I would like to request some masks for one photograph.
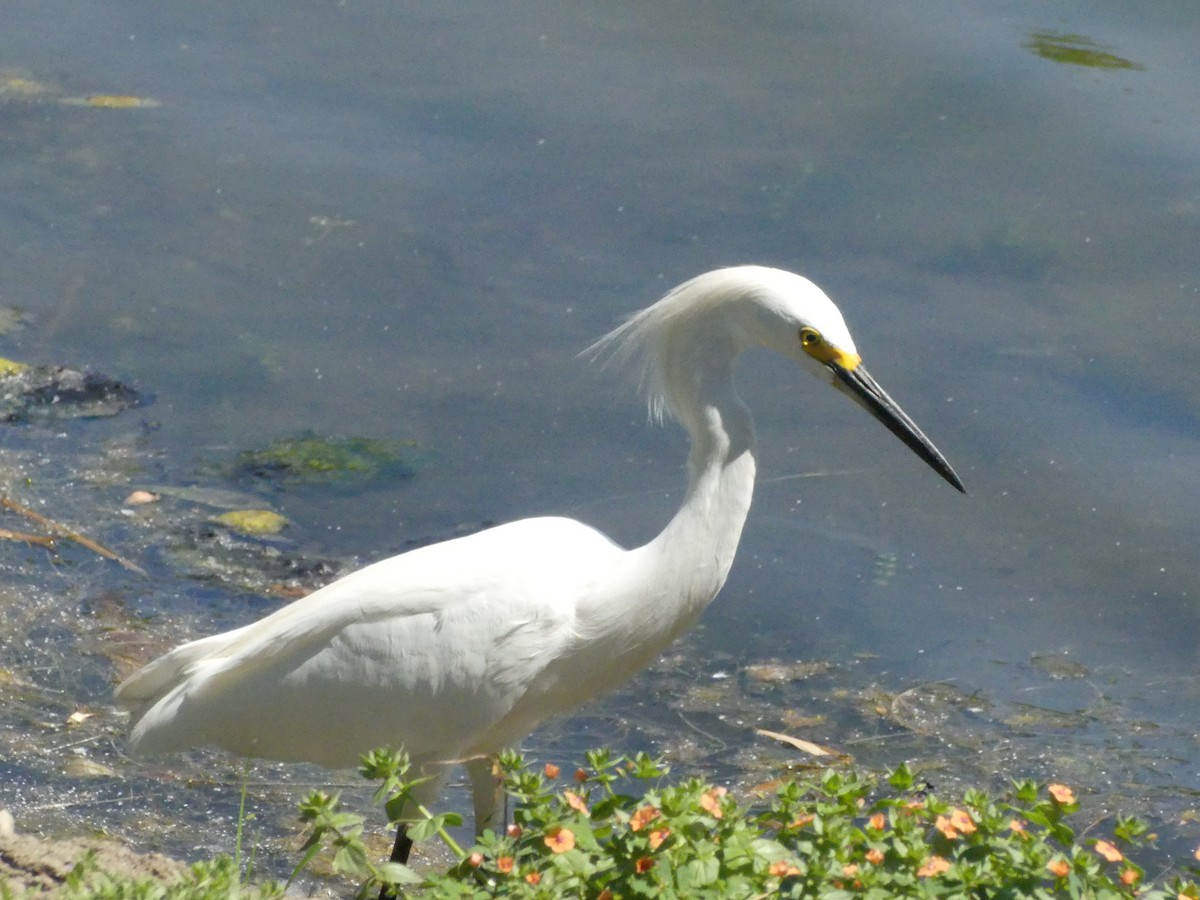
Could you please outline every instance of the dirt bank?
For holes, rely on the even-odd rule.
[[[29,889],[48,893],[61,885],[73,868],[89,853],[94,853],[97,868],[110,873],[144,879],[175,880],[186,870],[186,864],[158,854],[139,854],[121,844],[101,839],[76,838],[61,840],[44,840],[28,834],[0,834],[0,885],[6,885],[14,894]]]

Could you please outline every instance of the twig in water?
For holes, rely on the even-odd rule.
[[[57,539],[51,536],[39,535],[11,530],[6,528],[0,528],[0,539],[34,544],[53,549]]]
[[[112,560],[129,570],[148,577],[148,573],[138,565],[112,551],[90,538],[63,526],[51,519],[13,500],[5,495],[0,495],[0,506],[15,512],[44,527],[51,533],[49,537],[33,535],[24,535],[10,539],[22,540],[46,546],[52,546],[55,539],[60,538],[72,541],[104,558]]]

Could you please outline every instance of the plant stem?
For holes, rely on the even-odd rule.
[[[437,830],[437,834],[448,847],[460,860],[468,856],[461,846],[453,839],[444,826],[439,826]],[[428,820],[434,819],[433,814],[421,804],[416,804],[416,807],[420,814]]]

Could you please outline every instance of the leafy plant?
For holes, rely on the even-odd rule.
[[[62,886],[55,891],[54,896],[63,900],[185,900],[213,900],[236,897],[242,900],[274,900],[283,896],[283,887],[275,882],[251,886],[244,883],[235,861],[226,855],[213,860],[193,864],[181,879],[168,883],[151,877],[139,878],[113,875],[100,870],[93,858],[87,857],[73,869]],[[10,895],[0,882],[0,897],[29,895]]]
[[[411,826],[417,839],[440,834],[460,859],[450,871],[419,876],[405,866],[371,864],[361,843],[362,818],[337,809],[337,797],[315,792],[302,806],[302,816],[313,825],[302,866],[325,844],[334,848],[334,869],[364,880],[362,896],[381,887],[429,898],[505,897],[522,898],[728,898],[764,896],[842,898],[1148,898],[1154,900],[1200,898],[1195,882],[1175,876],[1165,884],[1145,885],[1145,872],[1129,855],[1149,839],[1145,823],[1118,816],[1101,836],[1080,837],[1069,820],[1080,807],[1069,786],[1020,782],[1003,798],[973,789],[953,804],[923,790],[905,765],[884,780],[850,769],[828,769],[811,779],[782,782],[772,794],[742,804],[728,790],[695,777],[671,784],[666,766],[643,754],[628,759],[597,749],[571,777],[564,777],[557,766],[534,767],[512,752],[500,757],[506,790],[518,802],[513,821],[502,833],[485,832],[468,851],[450,841],[443,827],[458,820],[420,810]],[[363,773],[382,782],[376,796],[395,823],[411,792],[405,755],[378,750],[364,759]],[[629,783],[645,785],[639,793],[620,792]]]

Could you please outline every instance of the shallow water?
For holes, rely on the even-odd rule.
[[[960,498],[858,411],[773,358],[747,358],[739,381],[759,423],[761,483],[730,582],[681,653],[622,693],[530,738],[530,749],[551,756],[617,736],[729,777],[780,754],[730,722],[820,705],[829,724],[803,733],[880,766],[916,757],[956,774],[1054,775],[1172,821],[1167,849],[1196,846],[1195,824],[1178,825],[1200,787],[1196,673],[1200,359],[1193,328],[1200,291],[1200,127],[1194,5],[1044,4],[799,5],[563,7],[218,4],[204,8],[64,1],[11,3],[1,35],[0,303],[29,310],[33,323],[0,337],[0,356],[92,367],[134,383],[155,402],[110,421],[6,429],[9,488],[147,566],[147,580],[73,550],[56,560],[18,543],[0,546],[6,582],[0,669],[8,673],[2,798],[29,828],[103,827],[183,853],[194,844],[228,849],[235,762],[127,761],[108,693],[114,669],[107,638],[135,623],[152,647],[247,621],[279,603],[181,573],[159,534],[113,513],[130,486],[194,484],[255,492],[293,520],[290,548],[315,558],[370,560],[460,529],[548,511],[579,515],[629,545],[653,535],[677,503],[684,443],[674,429],[648,427],[637,396],[575,356],[598,335],[684,278],[721,264],[760,261],[808,273],[838,301],[872,372],[947,453],[971,491]],[[415,475],[325,491],[228,484],[225,465],[241,450],[310,431],[417,442]],[[286,825],[296,788],[324,774],[267,766],[260,781],[264,837]],[[767,689],[737,673],[762,659],[834,661],[831,675]],[[933,695],[943,723],[862,712],[944,683],[970,703]],[[81,747],[112,770],[83,780],[62,775]],[[60,103],[96,95],[141,97],[161,105],[117,108]],[[69,733],[62,719],[83,707],[97,714]]]

